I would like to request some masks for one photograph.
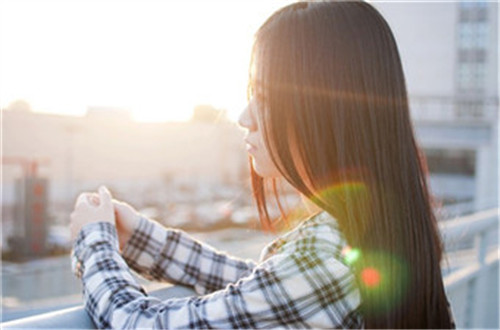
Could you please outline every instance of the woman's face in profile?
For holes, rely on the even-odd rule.
[[[248,130],[245,139],[247,152],[251,155],[254,169],[261,177],[266,178],[281,177],[280,173],[271,159],[269,152],[264,141],[262,123],[258,116],[259,110],[258,112],[259,103],[255,97],[252,97],[249,103],[240,116],[238,121],[239,125]]]

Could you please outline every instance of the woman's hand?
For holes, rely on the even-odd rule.
[[[70,228],[72,241],[74,241],[83,226],[90,223],[99,222],[108,222],[115,225],[115,215],[111,195],[107,188],[103,186],[101,186],[98,191],[98,196],[91,193],[83,193],[79,195],[76,202],[74,211],[71,214]]]
[[[126,203],[114,200],[112,202],[114,208],[114,212],[116,220],[116,225],[119,241],[121,251],[125,245],[128,241],[137,227],[140,219],[140,215],[133,207]]]

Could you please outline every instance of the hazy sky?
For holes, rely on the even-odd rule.
[[[254,33],[271,13],[292,0],[219,1],[115,0],[34,0],[0,0],[0,106],[5,107],[14,100],[23,99],[29,102],[35,111],[80,115],[84,114],[88,106],[109,106],[126,108],[132,111],[134,118],[145,121],[158,120],[181,120],[190,118],[193,107],[198,104],[208,104],[227,109],[231,118],[235,119],[246,103],[246,87],[249,57]]]

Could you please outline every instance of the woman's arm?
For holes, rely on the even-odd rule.
[[[228,286],[224,289],[205,296],[161,301],[157,298],[149,297],[134,279],[119,252],[115,227],[111,223],[97,222],[88,224],[82,228],[75,243],[73,254],[75,268],[83,280],[85,305],[88,312],[99,328],[133,329],[138,328],[164,329],[189,328],[264,328],[287,327],[296,328],[319,327],[361,327],[356,311],[359,306],[359,293],[353,286],[353,278],[348,268],[329,254],[319,255],[313,247],[292,253],[275,255],[253,269],[249,275]],[[183,249],[182,236],[173,235],[173,240],[178,240],[176,249]],[[296,245],[301,248],[305,247],[304,243],[300,242]],[[192,251],[187,253],[193,257]]]
[[[141,216],[137,226],[131,236],[124,245],[121,253],[124,259],[130,267],[143,276],[149,279],[177,283],[194,287],[199,294],[204,294],[224,288],[227,284],[235,282],[241,277],[249,274],[256,265],[252,260],[245,260],[230,256],[217,250],[210,246],[195,239],[183,231],[166,228],[155,221]]]
[[[120,248],[123,256],[128,265],[141,275],[151,280],[166,281],[193,286],[200,295],[220,289],[251,271],[255,264],[252,260],[244,260],[229,256],[216,250],[210,246],[198,241],[181,231],[166,228],[155,221],[148,219],[135,210],[131,205],[117,200],[111,200],[116,220],[116,227]],[[94,202],[99,205],[100,201],[99,195],[93,195]]]

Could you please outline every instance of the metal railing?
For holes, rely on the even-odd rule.
[[[89,316],[83,306],[78,306],[61,310],[24,318],[0,324],[0,329],[97,329]],[[152,292],[149,294],[160,299],[179,298],[191,296],[196,294],[192,289],[182,286],[175,286],[167,285],[166,287]]]
[[[441,223],[440,227],[445,243],[448,258],[453,262],[451,271],[443,277],[448,297],[451,303],[457,326],[461,328],[499,328],[499,247],[498,243],[499,209],[495,208]],[[461,263],[461,259],[465,261]]]
[[[499,209],[495,208],[490,210],[481,212],[440,223],[440,227],[445,243],[449,263],[443,266],[444,282],[458,328],[499,328],[498,314],[499,306],[499,256],[498,239]],[[0,324],[2,329],[28,328],[47,329],[68,328],[79,329],[94,329],[94,325],[82,306],[80,306],[35,316],[29,317]],[[154,291],[150,295],[163,299],[191,296],[195,294],[193,290],[180,286],[172,286]],[[473,252],[472,263],[470,257]],[[465,258],[465,262],[460,261]]]
[[[416,121],[454,122],[474,122],[487,123],[497,120],[499,109],[499,102],[498,98],[491,97],[487,98],[469,97],[464,96],[458,97],[434,96],[425,96],[411,95],[409,99],[412,118]]]

